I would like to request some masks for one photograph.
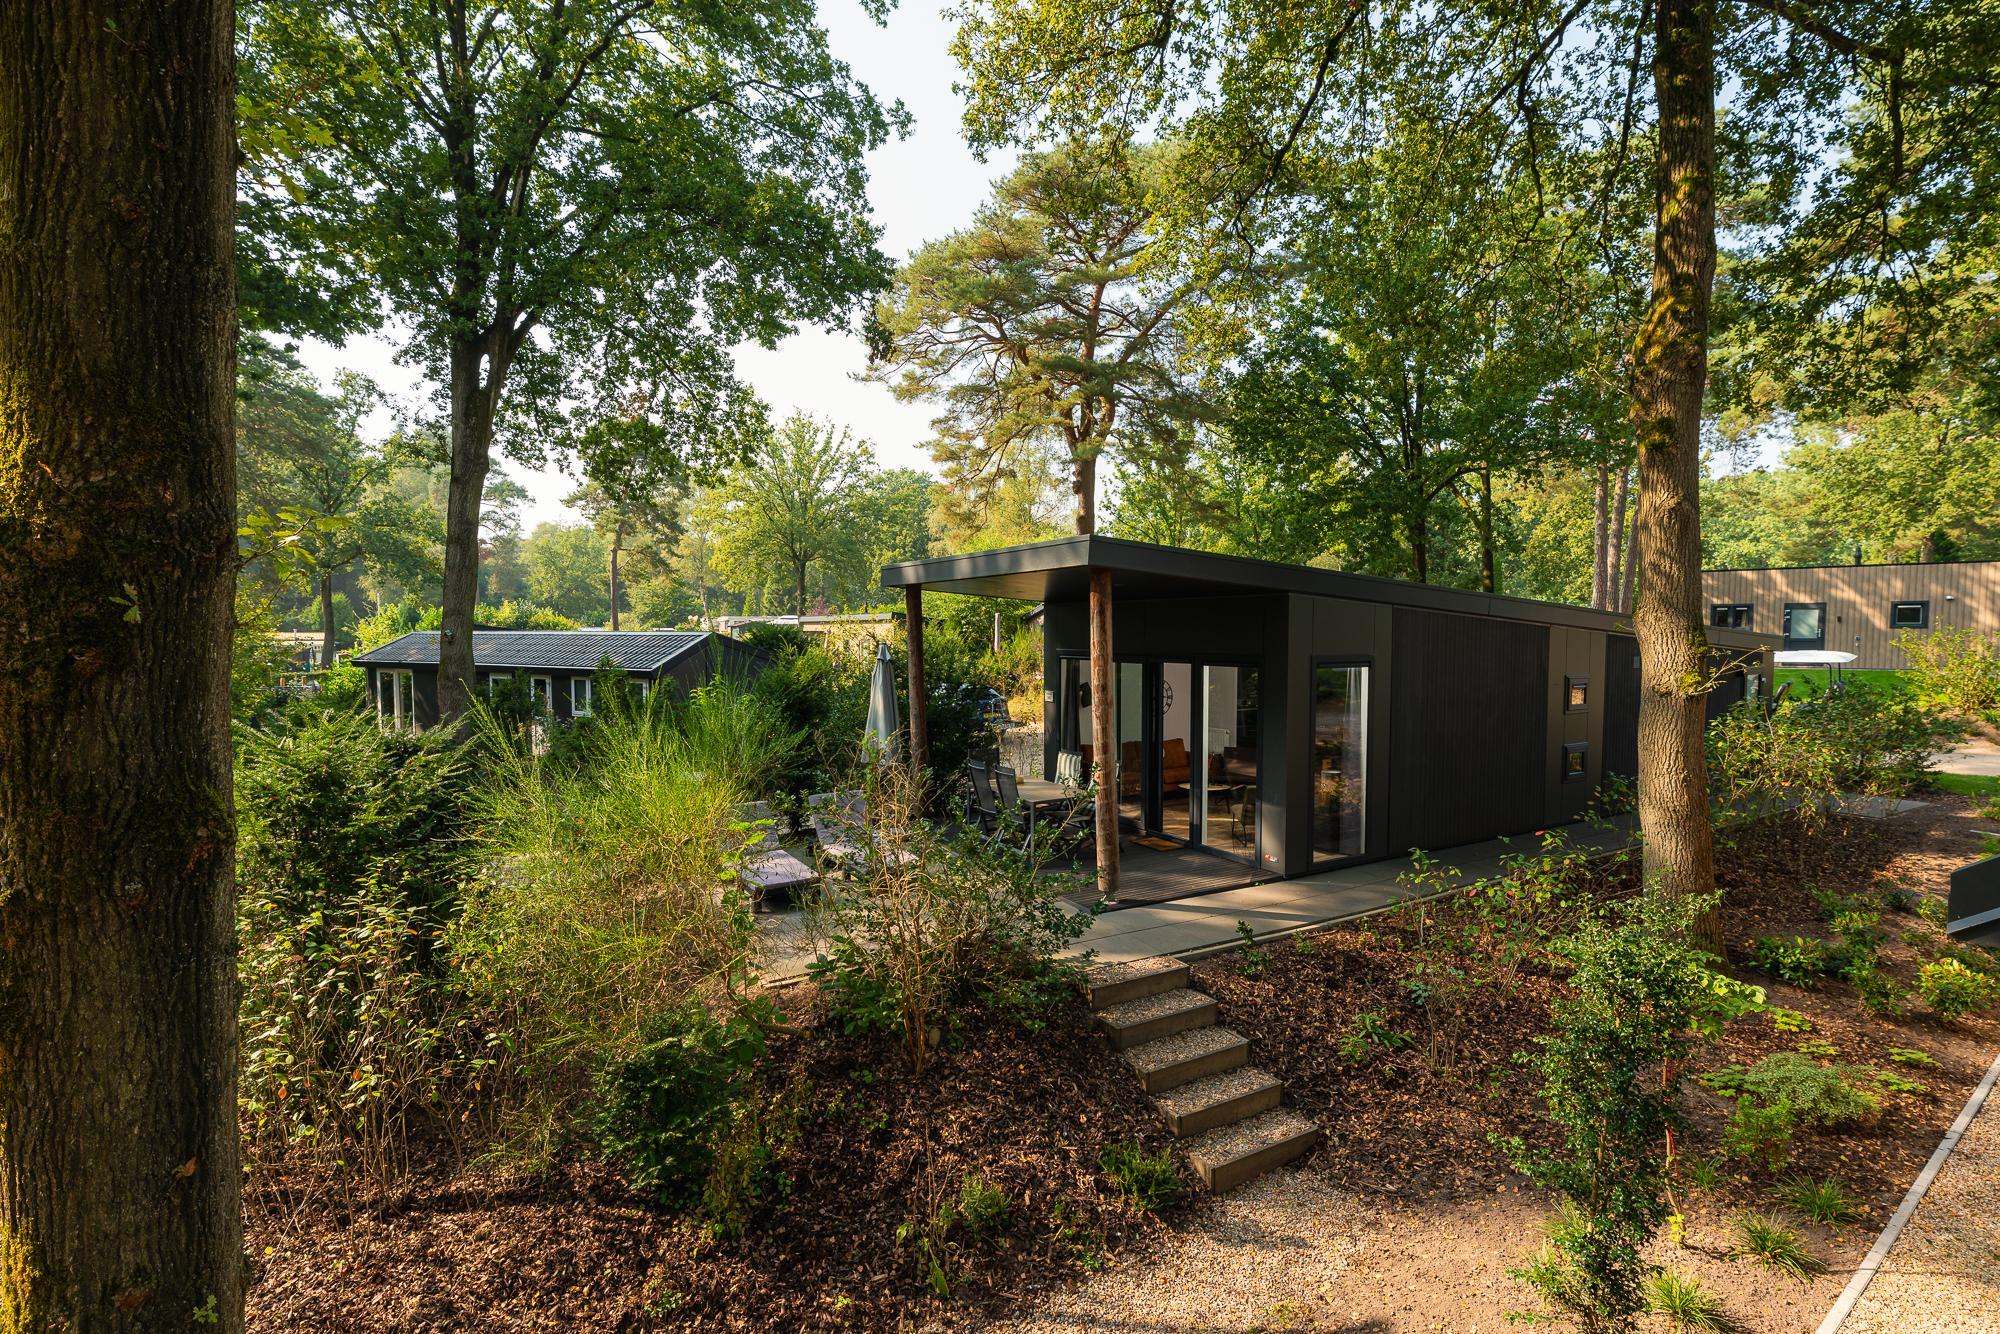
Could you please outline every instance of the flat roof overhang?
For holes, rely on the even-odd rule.
[[[1047,603],[1086,601],[1090,569],[1111,571],[1113,600],[1296,593],[1593,630],[1630,633],[1629,616],[1586,608],[1256,559],[1161,546],[1093,535],[1074,537],[886,566],[882,572],[882,586]],[[1713,628],[1707,634],[1714,647],[1747,650],[1777,649],[1776,636]]]

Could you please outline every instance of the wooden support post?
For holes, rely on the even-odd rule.
[[[921,774],[929,764],[928,733],[923,656],[923,621],[920,586],[906,587],[906,623],[908,656],[909,754],[912,771]]]
[[[1101,898],[1115,901],[1119,887],[1119,848],[1118,825],[1115,676],[1112,639],[1112,591],[1110,570],[1092,568],[1089,572],[1089,639],[1094,777],[1096,785],[1095,836],[1097,886]]]

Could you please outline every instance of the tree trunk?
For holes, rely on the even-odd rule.
[[[1073,458],[1074,519],[1076,534],[1086,536],[1093,534],[1095,523],[1095,491],[1096,455]]]
[[[1115,900],[1119,890],[1118,775],[1114,653],[1112,639],[1112,599],[1111,572],[1093,567],[1089,572],[1089,659],[1096,796],[1094,822],[1097,891],[1104,900]]]
[[[805,613],[806,579],[807,565],[806,560],[796,560],[794,564],[794,615],[802,620]]]
[[[1633,623],[1642,661],[1638,791],[1646,876],[1670,895],[1705,895],[1714,889],[1711,823],[1703,752],[1704,696],[1707,656],[1701,601],[1699,512],[1700,420],[1707,369],[1707,326],[1714,267],[1714,65],[1712,0],[1658,0],[1654,75],[1658,112],[1655,259],[1651,299],[1634,351],[1633,404],[1640,482],[1635,529],[1635,554],[1643,569]],[[1697,936],[1723,953],[1720,918],[1712,910],[1696,925]]]
[[[1618,474],[1612,520],[1609,529],[1608,553],[1610,558],[1608,601],[1605,608],[1620,613],[1629,613],[1632,608],[1634,562],[1628,523],[1631,473],[1630,465],[1621,465]]]
[[[1490,469],[1481,468],[1479,477],[1480,489],[1477,514],[1480,545],[1481,589],[1487,593],[1497,593],[1497,565],[1494,538],[1492,483]]]
[[[450,358],[451,387],[450,472],[447,490],[446,532],[437,694],[440,719],[447,721],[461,717],[471,702],[474,676],[473,616],[478,594],[479,532],[484,483],[489,470],[500,371],[491,368],[481,380],[487,351],[479,340],[467,339],[454,342]]]
[[[229,690],[234,541],[233,13],[229,0],[0,7],[0,506],[0,1037],[0,1329],[29,1332],[183,1329],[196,1320],[239,1331],[243,1298],[235,1085],[237,1043]]]
[[[615,525],[609,553],[609,596],[610,600],[609,629],[616,633],[620,628],[619,611],[620,586],[619,581],[619,559],[622,542],[622,525]]]
[[[910,770],[921,779],[930,764],[927,710],[927,691],[924,662],[924,626],[921,587],[911,586],[906,589],[907,684],[909,718]]]
[[[1428,538],[1426,516],[1418,511],[1409,516],[1406,521],[1411,552],[1412,568],[1415,581],[1419,583],[1428,583]]]
[[[333,666],[337,648],[333,596],[333,572],[322,570],[319,580],[319,606],[322,636],[320,666],[322,670],[329,669]]]
[[[1609,512],[1609,469],[1606,463],[1600,462],[1595,471],[1595,484],[1593,500],[1593,555],[1591,606],[1599,611],[1612,607],[1613,586],[1611,547],[1612,543]]]

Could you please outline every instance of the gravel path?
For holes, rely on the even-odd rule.
[[[1087,1330],[1124,1334],[1284,1327],[1322,1306],[1328,1288],[1351,1266],[1359,1234],[1368,1225],[1366,1206],[1354,1196],[1335,1189],[1315,1172],[1276,1172],[1220,1199],[1195,1226],[1157,1254],[1127,1268],[1116,1269],[1070,1290],[1053,1293],[1035,1310],[988,1327],[1020,1334],[1070,1334]]]
[[[2000,1327],[2000,1090],[1996,1090],[1971,1122],[1855,1308],[1841,1326],[1840,1334],[1942,1334],[1959,1331],[1987,1333]]]

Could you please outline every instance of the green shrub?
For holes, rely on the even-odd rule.
[[[1744,1095],[1767,1105],[1782,1103],[1788,1105],[1801,1123],[1832,1129],[1873,1122],[1882,1109],[1875,1095],[1854,1083],[1869,1072],[1853,1066],[1822,1065],[1800,1052],[1778,1052],[1759,1060],[1745,1071],[1741,1080]]]
[[[1902,1012],[1902,990],[1887,973],[1876,964],[1872,958],[1862,964],[1850,967],[1846,973],[1847,980],[1855,986],[1858,997],[1870,1012],[1888,1018],[1894,1018]]]
[[[1833,958],[1825,943],[1816,939],[1795,936],[1789,940],[1773,936],[1757,938],[1752,947],[1752,965],[1760,971],[1798,987],[1809,989],[1833,969]]]
[[[1126,1142],[1111,1145],[1104,1149],[1100,1161],[1102,1169],[1114,1182],[1120,1194],[1138,1209],[1151,1211],[1173,1201],[1181,1193],[1181,1181],[1170,1150],[1164,1148],[1154,1154],[1147,1154],[1137,1144]]]
[[[945,832],[922,818],[919,786],[901,765],[868,776],[865,816],[850,831],[859,846],[853,873],[831,886],[813,907],[820,933],[831,944],[809,971],[828,990],[844,1023],[864,1029],[892,1020],[913,1070],[925,1068],[958,1008],[973,1005],[1014,1006],[1052,998],[1052,960],[1089,927],[1089,914],[1069,911],[1060,896],[1084,883],[1079,876],[1055,873],[1050,845],[1041,836],[1021,842],[984,836],[976,829]]]
[[[1681,1126],[1679,1074],[1700,1043],[1761,1001],[1761,996],[1713,972],[1712,960],[1690,937],[1692,918],[1713,902],[1648,894],[1617,907],[1609,920],[1590,919],[1553,947],[1573,968],[1569,992],[1554,1004],[1552,1031],[1540,1038],[1533,1063],[1543,1078],[1542,1100],[1561,1141],[1553,1150],[1532,1150],[1519,1140],[1509,1142],[1512,1159],[1541,1187],[1559,1192],[1567,1203],[1566,1223],[1551,1234],[1554,1266],[1531,1267],[1516,1275],[1533,1284],[1552,1308],[1593,1322],[1626,1323],[1645,1306],[1643,1248],[1671,1212],[1669,1136]]]
[[[1367,1063],[1377,1055],[1409,1046],[1411,1039],[1392,1028],[1380,1012],[1368,1011],[1357,1014],[1347,1030],[1337,1041],[1336,1048],[1343,1059],[1358,1065]]]
[[[1948,903],[1946,899],[1934,896],[1924,896],[1917,906],[1917,915],[1925,922],[1941,932],[1947,928],[1949,921]]]
[[[407,906],[397,893],[372,884],[344,888],[339,901],[303,912],[264,889],[246,888],[238,903],[241,1056],[237,1090],[247,1158],[266,1165],[297,1156],[320,1166],[339,1185],[363,1179],[381,1187],[400,1180],[409,1168],[412,1136],[440,1137],[453,1145],[488,1126],[489,1090],[507,1050],[449,972],[427,964],[440,925],[434,911]]]
[[[1974,971],[1956,958],[1940,958],[1920,968],[1917,984],[1918,995],[1929,1008],[1944,1019],[1953,1020],[1990,1007],[2000,1000],[2000,981],[1989,975]]]
[[[1810,1032],[1813,1028],[1813,1022],[1809,1017],[1800,1012],[1777,1006],[1772,1006],[1766,1011],[1773,1028],[1781,1032]]]
[[[1832,920],[1833,929],[1840,938],[1850,957],[1872,955],[1885,937],[1879,927],[1879,913],[1871,911],[1856,909],[1837,913]]]
[[[1927,783],[1931,759],[1963,738],[1965,730],[1919,697],[1855,681],[1836,692],[1810,694],[1795,705],[1796,724],[1815,732],[1832,751],[1834,780],[1843,791],[1901,796]]]
[[[356,714],[318,714],[264,731],[240,730],[236,770],[237,872],[241,892],[299,916],[322,910],[339,918],[344,904],[365,892],[444,920],[454,912],[470,872],[475,778],[463,753],[440,730],[424,734],[380,727],[373,718]]]
[[[1826,1272],[1826,1265],[1808,1251],[1798,1234],[1778,1220],[1767,1216],[1745,1215],[1737,1221],[1738,1241],[1732,1253],[1806,1282]]]
[[[1005,1190],[977,1172],[967,1172],[962,1179],[955,1206],[955,1217],[969,1235],[978,1237],[1005,1225],[1011,1210],[1011,1204]]]
[[[623,1172],[631,1185],[673,1206],[692,1203],[710,1174],[717,1139],[731,1124],[737,1103],[752,1086],[752,1068],[765,1049],[765,1035],[757,1014],[748,1011],[717,1017],[691,1000],[649,1019],[642,1029],[638,1051],[607,1069],[598,1084],[590,1121],[597,1145]]]
[[[1925,707],[1961,718],[1983,717],[2000,707],[2000,648],[1993,637],[1964,627],[1940,625],[1926,632],[1903,631],[1891,641],[1910,662],[1904,675],[1916,700]]]
[[[1759,1164],[1772,1173],[1782,1170],[1788,1160],[1792,1138],[1797,1122],[1793,1109],[1785,1103],[1762,1104],[1745,1097],[1723,1129],[1723,1152],[1731,1157]]]
[[[702,1186],[701,1205],[715,1236],[737,1238],[746,1231],[753,1208],[789,1189],[789,1181],[776,1170],[779,1159],[798,1142],[806,1116],[809,1087],[801,1082],[776,1093],[753,1090],[737,1099],[710,1137],[710,1166]]]

